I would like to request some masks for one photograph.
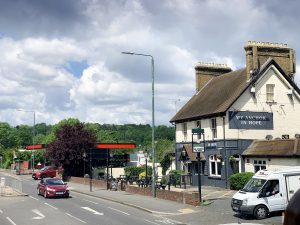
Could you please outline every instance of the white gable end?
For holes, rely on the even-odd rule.
[[[252,139],[264,139],[267,135],[271,135],[275,138],[283,135],[288,134],[291,139],[296,133],[300,133],[300,99],[298,94],[288,82],[282,74],[277,70],[275,66],[270,66],[266,71],[256,82],[254,86],[256,90],[250,88],[243,93],[232,106],[229,111],[247,111],[249,114],[257,112],[264,112],[272,114],[273,118],[273,129],[229,129],[229,125],[227,122],[226,137],[229,138]],[[227,113],[227,120],[228,118],[228,112]]]

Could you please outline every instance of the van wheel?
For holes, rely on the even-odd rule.
[[[268,214],[268,210],[266,206],[262,205],[260,205],[256,207],[254,211],[254,215],[257,220],[265,219],[266,218]]]

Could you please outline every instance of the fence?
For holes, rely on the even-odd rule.
[[[14,195],[17,193],[22,193],[22,181],[16,177],[10,176],[1,176],[1,173],[0,176],[0,196],[9,196]]]

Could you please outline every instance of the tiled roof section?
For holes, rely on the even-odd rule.
[[[204,117],[208,117],[215,114],[224,113],[234,102],[241,94],[244,91],[248,84],[246,80],[246,69],[242,69],[235,71],[218,76],[212,79],[196,94],[191,98],[171,120],[170,122],[181,122],[199,118]]]
[[[293,157],[297,156],[300,157],[300,139],[280,139],[276,140],[261,140],[255,141],[243,152],[243,156],[278,156]]]
[[[183,147],[186,151],[190,161],[197,161],[197,153],[194,153],[192,150],[192,144],[184,144]],[[205,161],[206,159],[203,153],[200,153],[200,161]]]

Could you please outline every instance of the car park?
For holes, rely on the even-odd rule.
[[[51,197],[64,197],[68,198],[70,193],[68,188],[67,183],[63,182],[60,178],[43,178],[38,184],[37,189],[37,193],[38,195],[42,195],[46,198]]]
[[[42,170],[38,170],[34,172],[33,172],[32,177],[34,180],[35,178],[35,180],[44,178],[49,177],[56,177],[57,173],[57,168],[54,166],[46,166],[41,169]]]

